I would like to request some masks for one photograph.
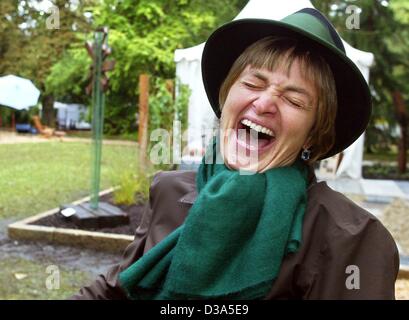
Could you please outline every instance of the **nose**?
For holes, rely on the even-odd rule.
[[[276,114],[278,111],[279,96],[275,93],[271,92],[270,90],[266,91],[260,92],[259,96],[253,101],[253,105],[255,110],[257,114],[261,115],[262,114]]]

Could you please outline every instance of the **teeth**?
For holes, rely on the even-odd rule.
[[[269,129],[260,125],[258,125],[254,123],[247,119],[244,119],[240,122],[243,124],[258,132],[260,132],[271,136],[274,137],[274,133]]]

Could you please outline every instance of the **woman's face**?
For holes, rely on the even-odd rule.
[[[314,124],[316,112],[317,97],[315,88],[311,82],[301,76],[299,61],[294,60],[288,73],[284,70],[279,69],[272,72],[266,69],[257,69],[247,66],[231,87],[222,110],[221,121],[221,150],[226,165],[232,169],[240,169],[263,172],[271,168],[289,165],[298,157],[303,147],[309,147],[308,140],[310,131]]]

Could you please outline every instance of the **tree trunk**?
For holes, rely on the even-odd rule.
[[[406,173],[407,153],[407,147],[406,149],[407,143],[407,125],[403,126],[401,126],[401,137],[399,145],[399,153],[398,157],[399,159],[398,164],[400,173]]]
[[[54,97],[51,95],[46,95],[42,100],[42,121],[45,125],[50,127],[55,128],[55,124],[54,105]]]
[[[393,98],[395,106],[395,110],[397,119],[400,126],[401,135],[398,146],[398,165],[399,173],[406,173],[406,162],[407,156],[406,158],[407,148],[407,128],[409,120],[409,116],[408,116],[402,95],[398,90],[393,93]]]

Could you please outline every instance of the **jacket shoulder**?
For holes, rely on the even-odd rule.
[[[390,233],[383,225],[378,218],[340,193],[333,190],[324,182],[320,182],[310,187],[308,197],[308,209],[304,218],[305,235],[306,245],[304,249],[305,255],[308,265],[306,275],[300,283],[305,293],[304,298],[315,299],[394,299],[394,284],[399,268],[399,256],[396,244]],[[355,268],[360,275],[359,286],[360,290],[351,290],[346,284],[351,268]]]
[[[351,223],[358,223],[371,220],[375,221],[379,221],[378,218],[357,204],[341,193],[334,190],[329,187],[326,182],[322,181],[315,184],[308,191],[308,200],[309,206],[314,207],[319,215],[325,215],[329,219],[341,226],[345,226]]]
[[[311,214],[310,219],[321,222],[317,224],[324,224],[330,238],[339,240],[347,238],[352,240],[369,233],[376,233],[378,241],[388,241],[392,246],[396,246],[395,242],[389,231],[386,229],[378,218],[351,200],[341,193],[332,189],[324,182],[319,182],[312,186],[308,192],[308,214]],[[336,233],[337,237],[333,237]]]
[[[168,182],[166,183],[177,181],[185,181],[193,183],[195,182],[196,175],[196,171],[188,170],[172,170],[170,171],[159,171],[155,174],[153,179],[153,183],[157,183],[159,182],[163,183]]]
[[[186,194],[195,190],[196,171],[178,170],[174,171],[161,171],[155,174],[152,182],[150,188],[150,194],[154,196],[158,196],[160,194],[166,193],[171,191],[174,196]]]

